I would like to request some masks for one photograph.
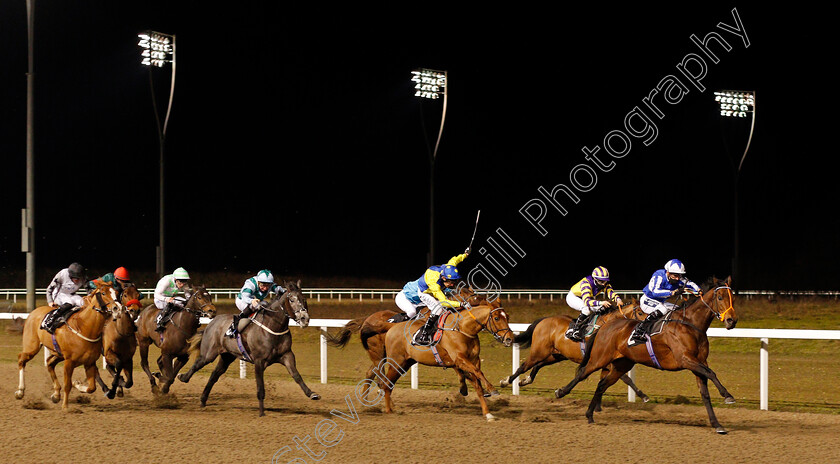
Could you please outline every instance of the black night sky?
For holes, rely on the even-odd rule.
[[[682,260],[695,280],[731,273],[735,179],[732,167],[743,155],[750,129],[749,119],[722,119],[714,101],[714,90],[755,90],[758,110],[751,145],[738,180],[741,266],[737,288],[836,290],[839,224],[835,183],[836,79],[831,71],[836,42],[826,11],[799,3],[781,7],[726,2],[678,7],[671,3],[607,6],[599,2],[555,12],[544,3],[518,3],[492,8],[481,2],[459,7],[431,3],[289,6],[284,2],[132,2],[36,0],[35,71],[36,247],[40,281],[76,260],[97,274],[120,266],[153,271],[158,234],[158,142],[147,68],[140,65],[137,32],[150,29],[177,35],[177,77],[166,146],[167,272],[181,265],[195,273],[224,270],[246,274],[268,266],[281,275],[364,276],[406,281],[422,274],[428,249],[429,155],[440,125],[441,102],[414,98],[411,70],[423,67],[449,72],[448,109],[435,167],[436,262],[442,262],[467,247],[478,209],[482,213],[472,256],[462,271],[483,265],[506,287],[567,288],[597,265],[608,266],[619,289],[642,288],[652,272],[673,257]],[[20,250],[20,210],[25,207],[27,41],[25,0],[0,3],[3,187],[0,271],[22,276],[26,260]],[[606,153],[604,138],[617,129],[629,134],[624,118],[636,107],[656,126],[656,136],[627,136],[629,151],[619,158]],[[643,101],[667,76],[675,76],[687,89],[675,104],[655,95],[661,119]],[[561,193],[556,197],[568,213],[563,217],[538,191],[571,184],[570,173],[576,173],[578,204]],[[504,247],[499,228],[525,252],[511,265],[487,243],[490,237]],[[546,205],[543,237],[519,211],[534,198]],[[709,44],[719,60],[715,65],[689,37],[717,33],[731,48]],[[677,67],[691,54],[702,58],[706,74],[692,83]],[[152,70],[159,106],[165,112],[171,69]],[[736,7],[746,39],[717,25],[737,25],[732,10]],[[598,146],[600,167],[581,151]],[[506,277],[492,267],[492,259],[505,267]],[[612,150],[621,150],[620,138],[612,138]],[[700,73],[690,59],[686,72]]]

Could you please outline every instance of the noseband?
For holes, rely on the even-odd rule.
[[[493,335],[496,340],[503,343],[504,338],[501,334],[508,332],[513,332],[510,328],[495,330],[491,327],[492,323],[493,313],[497,311],[504,311],[502,307],[496,308],[491,310],[488,314],[487,323],[482,323],[473,315],[471,311],[472,307],[468,305],[466,308],[466,311],[472,318],[480,326],[482,330],[486,330]]]

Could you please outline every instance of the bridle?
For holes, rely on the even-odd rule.
[[[689,291],[692,295],[698,296],[705,306],[723,323],[727,314],[734,311],[732,289],[728,286],[717,286],[712,292],[712,298],[714,298],[719,290],[725,290],[728,295],[729,299],[728,307],[721,311],[717,311],[702,298],[702,295],[697,294],[690,290]]]
[[[197,316],[202,317],[208,317],[211,315],[203,309],[214,304],[212,302],[209,297],[205,299],[207,300],[197,308],[191,308],[193,302],[197,295],[202,294],[203,296],[205,291],[198,290],[191,293],[187,299],[184,304],[184,308],[189,312]],[[209,296],[209,292],[207,295]]]
[[[488,313],[487,322],[483,323],[478,320],[472,312],[472,306],[467,303],[465,305],[466,313],[482,328],[478,331],[485,330],[492,334],[496,340],[503,343],[504,338],[503,335],[512,331],[509,327],[496,329],[493,323],[493,315],[497,310],[504,314],[504,310],[501,306],[497,308],[491,309]],[[458,331],[468,336],[469,335],[459,329]],[[476,336],[470,336],[472,338],[476,338]]]

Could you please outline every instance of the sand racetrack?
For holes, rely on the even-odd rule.
[[[720,421],[730,432],[719,436],[709,426],[705,410],[700,406],[605,402],[603,412],[596,413],[594,426],[587,424],[584,416],[586,400],[504,395],[489,400],[496,422],[484,421],[473,390],[465,400],[455,391],[413,390],[399,386],[394,395],[396,414],[384,415],[379,405],[366,407],[355,398],[352,385],[308,383],[323,398],[319,401],[308,400],[291,380],[267,380],[266,417],[257,417],[254,379],[222,378],[214,389],[206,408],[199,407],[199,396],[211,367],[197,374],[190,384],[173,384],[171,401],[156,400],[142,371],[135,373],[135,386],[122,398],[107,400],[99,390],[90,396],[73,391],[69,413],[50,402],[48,377],[42,363],[32,362],[26,369],[27,391],[24,400],[13,399],[17,381],[16,365],[0,364],[0,414],[2,462],[17,463],[77,462],[117,463],[134,462],[271,462],[276,452],[286,445],[290,450],[277,458],[277,462],[336,463],[426,463],[431,459],[448,463],[520,461],[534,463],[568,461],[632,463],[637,462],[777,462],[840,463],[840,415],[778,412],[724,406],[719,398],[712,398]],[[349,394],[358,415],[354,423],[329,413],[333,408],[350,413],[345,397]],[[329,449],[316,442],[316,425],[325,419],[333,419],[340,429],[319,429]],[[296,447],[294,436],[304,441],[308,434],[311,457]]]

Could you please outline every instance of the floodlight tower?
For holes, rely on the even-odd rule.
[[[442,110],[442,114],[437,139],[433,150],[430,150],[429,156],[430,162],[430,188],[429,192],[430,208],[429,231],[429,250],[426,263],[430,266],[434,264],[434,247],[435,243],[434,234],[434,193],[435,161],[444,126],[447,106],[448,88],[448,72],[422,68],[412,71],[411,81],[415,83],[415,97],[436,100],[443,97]]]
[[[176,58],[175,35],[171,35],[153,31],[146,31],[137,35],[140,39],[138,44],[141,48],[141,64],[149,67],[149,78],[154,114],[159,137],[160,162],[159,179],[159,243],[156,255],[156,272],[162,276],[165,272],[165,220],[164,209],[165,205],[164,198],[164,165],[165,139],[174,93],[176,70]],[[163,68],[167,63],[171,63],[171,74],[169,100],[166,114],[163,125],[161,124],[155,95],[152,68],[156,67]]]
[[[720,116],[725,120],[751,118],[750,129],[745,149],[737,165],[733,164],[734,186],[733,229],[733,240],[732,277],[736,284],[740,282],[739,277],[739,210],[738,187],[739,175],[750,146],[754,130],[756,111],[756,91],[740,91],[724,90],[714,92],[715,100],[719,105]]]

